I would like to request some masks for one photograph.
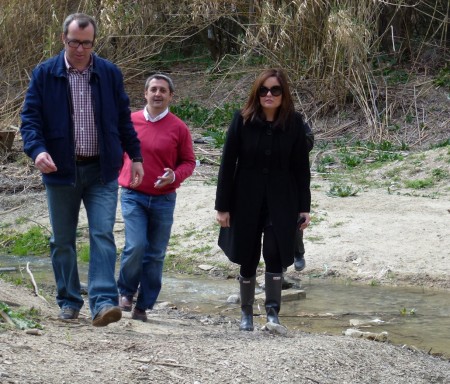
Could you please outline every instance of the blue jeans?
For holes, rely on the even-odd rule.
[[[121,195],[121,208],[125,226],[125,244],[122,255],[118,283],[119,293],[123,296],[133,296],[139,290],[136,304],[136,308],[143,310],[152,309],[161,290],[163,266],[166,250],[170,237],[176,200],[176,192],[155,196],[149,195],[123,188]]]
[[[88,281],[89,307],[93,318],[106,305],[118,305],[118,296],[115,278],[116,247],[113,234],[118,196],[118,184],[117,180],[104,184],[101,180],[99,163],[77,166],[76,185],[46,185],[48,206],[53,233],[50,240],[51,257],[57,289],[57,303],[61,308],[68,307],[79,310],[83,305],[84,301],[80,293],[80,284],[77,264],[76,243],[76,234],[80,207],[83,202],[88,218],[90,246],[90,255]]]

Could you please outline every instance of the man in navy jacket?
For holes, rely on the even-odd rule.
[[[57,290],[57,302],[61,309],[59,317],[65,320],[78,318],[79,312],[84,302],[80,294],[80,284],[77,265],[76,236],[79,211],[82,201],[86,211],[89,223],[90,253],[88,287],[89,304],[94,326],[104,326],[121,319],[115,276],[116,250],[113,233],[117,204],[118,174],[122,164],[123,150],[134,160],[131,176],[133,185],[138,185],[142,181],[143,173],[140,144],[131,122],[128,97],[124,90],[123,77],[118,67],[92,52],[97,30],[96,21],[88,15],[77,13],[68,16],[64,22],[62,37],[64,49],[60,54],[38,65],[33,71],[21,115],[21,132],[24,144],[24,150],[42,174],[47,193],[48,206],[53,233],[50,242],[51,255]]]

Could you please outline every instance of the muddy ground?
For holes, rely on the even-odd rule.
[[[33,290],[0,280],[0,300],[9,304],[13,309],[34,307],[39,310],[39,319],[44,329],[37,332],[15,329],[0,323],[0,383],[224,383],[450,383],[450,364],[448,360],[430,355],[411,346],[397,346],[390,343],[321,334],[313,334],[300,330],[288,330],[287,335],[275,335],[258,327],[254,332],[239,332],[237,319],[213,314],[204,316],[185,309],[162,308],[149,312],[149,321],[145,323],[134,321],[126,313],[121,321],[104,328],[92,328],[88,311],[85,307],[78,322],[60,322],[56,317],[58,310],[53,297],[47,296],[48,303],[33,294]],[[420,285],[430,289],[449,290],[449,210],[448,187],[438,186],[438,194],[411,195],[402,191],[391,193],[382,188],[369,189],[347,198],[332,197],[327,193],[330,183],[315,175],[313,181],[314,223],[305,235],[307,268],[301,274],[290,269],[287,274],[299,278],[310,276],[332,279],[343,278],[362,284]],[[203,177],[208,171],[201,164],[192,178],[179,189],[173,236],[169,253],[171,262],[187,257],[194,260],[193,265],[208,264],[215,267],[212,272],[216,278],[232,277],[236,272],[216,245],[217,231],[213,207],[215,187],[204,182]],[[20,217],[32,218],[31,223],[49,226],[44,191],[2,196],[1,220],[14,226],[25,225]],[[119,210],[115,235],[119,248],[123,243],[123,225]],[[85,226],[83,213],[80,226]],[[449,335],[443,330],[443,338]]]

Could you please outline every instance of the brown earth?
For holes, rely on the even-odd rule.
[[[162,308],[149,312],[149,323],[132,321],[127,313],[120,322],[104,328],[92,328],[88,311],[85,307],[78,322],[62,322],[55,319],[58,311],[53,297],[47,297],[48,302],[34,295],[32,289],[13,285],[0,279],[0,300],[15,310],[19,308],[37,308],[43,329],[37,332],[14,329],[0,320],[0,383],[199,383],[450,383],[450,362],[410,347],[395,346],[389,343],[291,330],[284,336],[273,334],[258,327],[254,332],[239,332],[236,318],[214,314],[202,316],[191,310]],[[405,152],[404,158],[382,168],[369,170],[359,177],[365,181],[355,197],[340,198],[330,196],[331,187],[338,180],[350,185],[354,179],[343,173],[330,179],[314,171],[312,180],[313,202],[313,223],[305,234],[307,269],[300,274],[290,268],[287,273],[296,277],[308,275],[324,278],[343,278],[364,284],[419,285],[427,289],[450,290],[450,244],[449,227],[450,213],[448,173],[449,156],[448,147],[415,153]],[[173,234],[167,258],[173,264],[189,263],[199,273],[198,264],[215,265],[215,278],[236,275],[236,268],[230,265],[216,244],[218,231],[213,208],[215,188],[210,179],[217,174],[217,151],[205,144],[196,144],[196,154],[202,156],[202,163],[191,178],[179,190]],[[23,230],[36,223],[50,229],[44,194],[39,184],[39,176],[30,164],[15,152],[16,163],[3,162],[1,175],[0,228],[12,228]],[[437,168],[444,177],[426,189],[407,189],[404,180],[426,178]],[[123,225],[119,209],[115,234],[119,249],[123,244]],[[321,150],[312,153],[313,170],[321,156],[332,152]],[[318,129],[319,137],[329,137],[331,133],[324,122]],[[439,131],[440,138],[448,136],[448,125]],[[85,214],[80,215],[80,228],[86,228]],[[194,129],[194,139],[201,135]],[[444,338],[448,331],[442,330]]]
[[[58,310],[52,297],[47,304],[24,287],[17,287],[0,280],[0,301],[7,302],[11,307],[38,308],[43,329],[36,335],[4,326],[0,326],[0,383],[93,383],[97,382],[124,383],[264,383],[450,383],[450,362],[416,350],[384,343],[340,336],[319,335],[290,329],[285,337],[259,329],[250,333],[239,332],[237,319],[213,314],[206,316],[189,310],[159,309],[151,312],[148,324],[130,320],[129,313],[118,323],[99,329],[91,326],[87,308],[79,321],[64,323],[55,319]],[[313,178],[314,223],[306,235],[307,268],[302,274],[319,275],[325,278],[341,277],[368,283],[421,285],[449,289],[449,210],[448,187],[440,189],[438,198],[390,194],[380,188],[363,191],[354,197],[334,198],[326,194],[329,182]],[[191,180],[180,188],[178,199],[173,236],[182,240],[171,244],[168,257],[181,263],[183,256],[194,258],[194,264],[212,264],[226,276],[235,273],[216,245],[217,231],[215,224],[213,206],[215,187],[202,182],[202,165]],[[2,222],[17,226],[17,218],[30,217],[36,223],[49,227],[44,193],[37,193],[2,196]],[[123,244],[123,227],[119,213],[116,233],[117,245]],[[86,226],[82,213],[80,227]],[[287,274],[299,275],[290,269]]]

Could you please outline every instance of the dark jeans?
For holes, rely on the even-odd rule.
[[[80,293],[80,283],[77,264],[76,238],[78,219],[81,203],[83,203],[87,214],[89,228],[90,252],[88,284],[89,302],[90,310],[93,318],[105,305],[118,305],[118,297],[115,276],[116,248],[113,235],[118,195],[118,184],[117,180],[104,184],[101,179],[99,162],[77,167],[76,185],[46,185],[48,206],[53,233],[50,240],[51,256],[57,290],[57,303],[62,308],[68,307],[78,310],[83,306],[83,299]]]

